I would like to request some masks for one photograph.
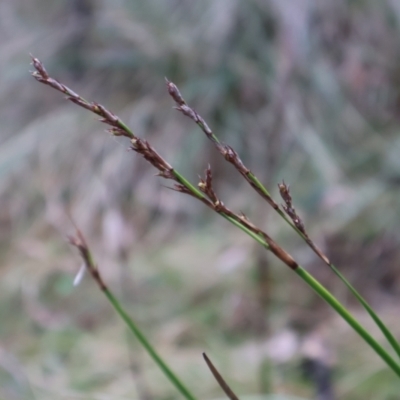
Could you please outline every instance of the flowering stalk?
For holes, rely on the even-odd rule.
[[[188,400],[197,400],[172,371],[159,355],[147,339],[145,334],[143,334],[131,317],[127,313],[124,308],[106,285],[103,280],[95,263],[93,257],[85,239],[82,233],[77,229],[75,236],[71,236],[69,239],[70,243],[78,249],[87,271],[88,271],[100,289],[107,298],[112,306],[127,325],[130,330],[145,349],[161,370],[182,395]]]
[[[159,171],[158,175],[166,179],[175,181],[174,190],[192,196],[242,230],[271,252],[299,276],[317,293],[362,337],[400,378],[400,365],[394,361],[391,356],[328,290],[297,263],[290,254],[283,249],[265,232],[248,220],[246,216],[235,213],[228,208],[224,204],[217,196],[212,186],[212,174],[209,166],[207,170],[205,178],[201,180],[197,188],[160,156],[152,146],[146,141],[137,137],[117,116],[99,104],[87,101],[67,87],[49,76],[42,63],[36,58],[32,56],[32,63],[36,70],[32,74],[35,79],[42,83],[50,86],[66,95],[68,100],[100,116],[100,121],[110,126],[108,130],[113,136],[125,136],[131,140],[131,149],[142,156]],[[187,106],[175,85],[167,81],[168,91],[178,105],[178,109],[194,120],[214,143],[227,160],[232,163],[256,191],[299,232],[301,232],[288,218],[250,170],[246,168],[235,151],[230,147],[219,142],[206,123],[197,113]],[[124,313],[119,314],[125,319]],[[108,297],[111,302],[113,297]],[[150,352],[143,342],[142,344]]]
[[[211,129],[203,118],[192,108],[185,101],[177,86],[173,83],[167,80],[166,82],[168,92],[176,105],[175,109],[191,119],[197,124],[206,136],[215,146],[220,153],[245,179],[253,188],[299,235],[314,252],[339,278],[356,298],[365,309],[379,328],[400,358],[400,345],[391,332],[368,303],[348,280],[344,276],[309,236],[305,229],[304,223],[294,208],[288,185],[283,182],[277,185],[281,196],[285,204],[280,208],[278,204],[273,200],[268,190],[262,184],[259,180],[244,164],[235,150],[231,147],[221,142]]]

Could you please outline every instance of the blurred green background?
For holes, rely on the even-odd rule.
[[[126,140],[110,137],[94,116],[65,101],[62,95],[36,82],[29,74],[29,52],[42,60],[51,74],[87,99],[98,101],[119,115],[141,137],[146,138],[174,166],[195,182],[210,162],[214,173],[216,189],[228,207],[245,212],[327,285],[369,327],[370,321],[331,274],[221,157],[192,122],[175,111],[165,88],[164,76],[176,83],[189,103],[204,117],[221,139],[232,146],[278,200],[277,182],[289,183],[297,210],[303,218],[309,233],[376,309],[397,335],[400,294],[399,254],[400,200],[400,3],[396,0],[296,0],[129,0],[1,0],[0,7],[0,393],[1,399],[175,399],[179,396],[125,329],[88,276],[74,289],[72,282],[81,262],[67,243],[66,236],[73,231],[69,212],[86,235],[106,280],[176,373],[203,400],[223,397],[200,355],[205,350],[242,399],[290,400],[314,398],[319,379],[307,372],[303,361],[318,360],[331,371],[335,399],[398,399],[400,383],[363,342],[286,268],[242,234],[193,199],[165,188],[170,183],[154,176],[155,170],[128,149]]]

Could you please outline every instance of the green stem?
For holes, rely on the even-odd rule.
[[[375,312],[362,296],[358,292],[333,264],[330,264],[330,267],[332,270],[342,281],[358,300],[369,314],[386,338],[400,358],[400,346],[398,342],[390,331]]]
[[[372,348],[400,378],[400,365],[398,365],[386,350],[382,347],[341,303],[321,284],[303,268],[300,266],[294,270],[297,274],[339,314]],[[246,233],[268,250],[269,246],[262,237],[256,234],[231,217],[224,214],[220,215]],[[387,329],[371,309],[372,313],[370,315],[381,328],[384,333]],[[195,189],[195,193],[199,190],[189,183],[188,188],[192,187]],[[203,196],[201,192],[198,193]],[[392,335],[388,332],[390,337]],[[181,177],[178,173],[174,172],[177,174]]]
[[[255,240],[268,249],[269,249],[269,246],[262,237],[253,232],[235,219],[223,213],[219,213],[222,217],[226,219],[233,224],[250,236]],[[178,181],[188,189],[196,196],[201,199],[205,198],[204,194],[197,188],[193,185],[183,176],[175,170],[173,172]]]
[[[139,329],[131,318],[125,311],[118,301],[110,291],[107,288],[104,293],[114,308],[127,325],[131,331],[136,337],[141,344],[159,367],[171,382],[186,399],[191,400],[196,400],[196,399],[171,370],[158,354],[152,346],[148,341],[143,333]]]
[[[400,365],[396,363],[390,355],[369,333],[353,316],[338,300],[309,273],[301,267],[298,267],[295,271],[309,286],[333,308],[375,351],[396,374],[396,375],[400,377]]]
[[[375,351],[400,378],[400,367],[387,352],[349,312],[332,294],[311,275],[300,266],[294,271],[324,299],[345,319],[348,323]],[[332,264],[328,265],[344,283],[366,309],[383,333],[400,357],[400,348],[397,342],[393,336],[369,305],[356,290]],[[262,237],[256,234],[244,226],[239,222],[233,218],[222,213],[221,216],[226,219],[246,233],[269,250],[269,246]],[[196,187],[189,182],[185,177],[175,170],[173,172],[177,180],[188,189],[197,197],[201,199],[205,197],[203,193]],[[256,176],[250,174],[251,179],[264,194],[271,197],[268,191],[261,183]],[[279,214],[299,235],[304,236],[291,221],[286,216],[280,209],[276,209]]]
[[[299,266],[295,271],[303,280],[335,309],[349,324],[375,351],[400,378],[400,367],[389,354],[368,332],[330,292],[305,270]],[[400,349],[398,343],[390,332],[368,304],[356,290],[332,264],[328,265],[346,285],[349,289],[366,309],[372,318],[376,323],[395,350],[400,356]],[[269,249],[269,246],[262,237],[256,234],[244,226],[236,220],[222,213],[221,216],[223,217],[246,233],[266,248]],[[174,171],[176,178],[194,194],[200,198],[205,196],[179,173]],[[268,193],[268,191],[263,187],[259,181],[255,178],[257,183]],[[291,225],[290,221],[286,221]],[[294,225],[292,226],[298,231]]]
[[[331,269],[347,287],[365,309],[379,328],[386,338],[399,357],[400,357],[400,345],[393,335],[387,327],[379,317],[368,303],[355,288],[333,264],[329,263],[328,265]],[[266,188],[253,173],[249,172],[249,177],[256,187],[265,195],[270,198],[272,198],[269,192]],[[281,209],[278,208],[274,210],[304,239],[306,239],[304,235],[292,222]],[[220,143],[219,138],[212,132],[212,137],[215,142]]]
[[[368,303],[349,281],[345,277],[332,263],[327,264],[330,268],[339,278],[356,298],[368,313],[373,320],[384,335],[387,340],[400,358],[400,345],[394,336],[372,308]],[[303,233],[291,222],[283,211],[279,209],[274,210],[304,239],[306,239]],[[270,193],[268,191],[258,179],[254,174],[250,173],[249,176],[252,181],[258,188],[261,192],[270,197]]]
[[[400,347],[399,343],[387,327],[368,303],[355,288],[335,266],[331,263],[327,264],[330,268],[339,278],[356,298],[368,313],[384,335],[388,341],[399,357],[400,357]],[[254,184],[258,187],[258,189],[268,196],[270,196],[270,194],[266,188],[262,184],[254,174],[250,173],[249,175]],[[287,217],[280,209],[276,209],[277,213],[304,239],[305,239],[304,235]]]

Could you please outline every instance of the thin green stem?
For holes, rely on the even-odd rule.
[[[330,292],[301,266],[298,266],[294,271],[342,317],[371,347],[400,378],[400,366],[384,348],[369,333],[334,295]],[[220,215],[246,233],[267,249],[269,249],[269,245],[261,236],[256,234],[234,219],[224,214]],[[372,311],[372,317],[376,314]]]
[[[294,271],[336,310],[349,324],[375,351],[400,378],[400,367],[389,354],[368,332],[336,298],[321,284],[313,277],[300,266]],[[396,350],[398,347],[397,342],[386,327],[372,309],[345,278],[341,275],[339,271],[334,268],[330,266],[338,275],[367,310],[385,335],[388,340]],[[221,216],[242,230],[267,249],[270,247],[263,238],[250,230],[235,219],[221,212]],[[205,197],[203,193],[192,184],[178,172],[174,170],[174,174],[178,181],[191,191],[197,197],[201,199]],[[288,223],[303,236],[303,234],[288,220],[286,216],[282,211],[278,209]],[[255,177],[254,182],[260,185],[269,196],[268,191],[263,186]]]
[[[301,267],[300,267],[294,271],[319,295],[345,320],[375,351],[396,374],[396,375],[400,377],[400,365],[394,361],[394,360],[390,355],[369,333],[352,315],[338,300],[309,273]]]
[[[268,249],[269,249],[269,246],[261,236],[253,232],[235,219],[223,213],[219,213],[222,217],[226,219],[233,224],[250,236],[255,240]],[[201,199],[205,198],[204,194],[197,188],[192,184],[183,176],[175,170],[173,172],[178,181],[188,189],[196,196]]]
[[[387,340],[400,358],[400,347],[399,343],[394,336],[372,308],[368,303],[362,296],[340,271],[333,264],[329,262],[328,266],[345,285],[356,298],[368,313],[384,335]],[[276,209],[277,213],[305,240],[308,245],[308,243],[304,234],[290,221],[283,211],[279,209]],[[268,191],[254,175],[250,173],[250,178],[257,187],[265,194],[269,196],[270,195]]]
[[[341,316],[371,347],[400,378],[400,366],[382,346],[369,333],[356,319],[336,297],[302,267],[298,266],[294,271]],[[231,217],[224,214],[220,215],[246,233],[267,249],[269,249],[269,245],[261,236],[256,234]],[[383,332],[386,327],[385,326],[381,327]],[[371,317],[376,314],[372,311]],[[378,326],[379,317],[377,321],[374,319]],[[391,336],[390,331],[389,334]]]
[[[334,308],[335,310],[374,350],[396,374],[400,377],[400,367],[389,354],[368,332],[336,298],[321,284],[300,266],[294,270],[305,282]],[[157,354],[137,328],[133,322],[118,304],[116,309],[149,353],[164,372],[186,398],[193,399],[193,397],[169,369]],[[271,248],[261,235],[253,232],[234,218],[221,212],[220,215],[246,233],[267,249]],[[177,171],[173,169],[173,174],[178,182],[183,185],[196,197],[201,200],[206,198],[202,192]],[[367,310],[386,336],[388,335],[395,340],[388,330],[369,306],[367,306]],[[249,175],[254,184],[264,193],[269,196],[269,192],[253,174]],[[304,239],[304,236],[279,208],[276,210]],[[366,303],[358,293],[347,280],[343,280],[365,307]],[[105,293],[115,307],[115,303],[111,299],[115,300],[109,292]],[[127,126],[120,122],[125,131],[131,132]],[[340,271],[334,269],[335,273]],[[340,273],[337,275],[342,279]],[[393,340],[390,341],[393,347]]]
[[[398,342],[390,331],[375,312],[362,296],[359,293],[340,272],[333,264],[330,264],[330,267],[334,273],[338,276],[358,300],[369,314],[386,338],[399,357],[400,357],[400,346]]]
[[[396,363],[389,353],[383,348],[355,318],[346,308],[345,306],[338,301],[336,297],[303,268],[300,266],[294,270],[307,284],[316,292],[357,332],[386,363],[400,378],[400,365]],[[224,217],[233,223],[252,237],[267,249],[269,248],[268,244],[260,236],[256,235],[252,232],[247,232],[245,227],[241,226],[236,220],[232,221],[224,215]],[[383,332],[386,328],[382,323],[383,327],[379,325],[380,320],[374,320],[381,328]],[[371,317],[376,314],[372,311]],[[393,339],[397,345],[397,343],[394,338]],[[390,331],[388,336],[391,336]]]
[[[78,239],[70,242],[78,247],[93,276],[112,305],[156,363],[186,399],[195,400],[194,396],[185,387],[156,352],[117,300],[104,284],[82,236],[78,234]],[[348,311],[332,294],[313,277],[288,256],[292,260],[293,264],[286,263],[310,286],[336,310],[349,324],[376,352],[400,378],[400,365],[396,363],[388,353]],[[135,136],[128,126],[103,107],[94,103],[89,103],[64,85],[51,78],[40,61],[32,56],[33,64],[36,70],[33,75],[39,82],[44,83],[63,93],[68,95],[68,99],[102,117],[102,121],[110,125],[117,131],[111,131],[117,135],[123,135],[135,140]],[[154,150],[147,145],[137,143],[137,147],[134,148],[163,173],[172,172],[176,180],[196,197],[204,202],[208,201],[206,196],[179,173],[174,170],[170,171],[167,163],[157,155]],[[266,248],[271,250],[284,262],[284,258],[280,257],[278,250],[283,252],[273,241],[269,242],[266,235],[249,228],[232,214],[220,212],[215,209],[219,214],[241,229]],[[361,302],[384,333],[399,355],[400,350],[394,338],[366,302],[334,266],[329,263],[328,264]],[[246,175],[250,181],[267,199],[271,199],[270,194],[253,173],[250,172]],[[274,208],[303,238],[308,239],[279,208],[271,201]],[[193,112],[196,120],[208,137],[210,133],[202,119]],[[184,102],[178,90],[172,89],[176,91],[171,94],[181,106]],[[212,141],[219,143],[218,137],[211,133]]]
[[[384,335],[389,343],[400,358],[400,344],[384,323],[368,303],[349,281],[340,272],[329,260],[327,265],[345,285],[356,298],[368,313]],[[306,237],[287,216],[280,208],[274,208],[277,213],[295,230],[297,234],[303,238],[308,245],[310,244]],[[271,195],[267,189],[251,171],[248,176],[252,183],[267,197],[272,199]],[[220,143],[218,137],[213,133],[211,133],[212,138],[216,143]]]
[[[108,288],[102,278],[89,247],[81,231],[76,226],[76,236],[71,236],[69,239],[71,244],[78,249],[87,269],[100,289],[105,295],[115,310],[123,320],[139,342],[145,349],[161,370],[180,393],[188,400],[197,400],[172,371],[159,355],[129,315],[121,304]]]
[[[121,120],[120,121],[119,119],[118,124],[120,127],[122,129],[127,133],[130,139],[134,139],[135,137],[135,136],[132,130]]]
[[[179,391],[183,396],[185,398],[189,400],[197,400],[191,393],[171,370],[168,366],[158,354],[146,338],[146,337],[140,330],[129,315],[125,311],[119,302],[109,290],[105,288],[104,293],[114,308],[127,325],[131,331],[135,336],[140,343],[171,382]]]
[[[178,181],[188,189],[197,197],[200,199],[205,199],[206,197],[200,190],[184,177],[184,176],[174,169],[173,172],[173,173],[177,180]]]

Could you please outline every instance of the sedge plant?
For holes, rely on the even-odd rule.
[[[130,149],[140,155],[158,171],[158,176],[174,182],[173,189],[196,199],[248,235],[276,257],[296,274],[340,315],[377,354],[400,379],[400,363],[371,334],[332,293],[311,274],[304,269],[290,254],[272,239],[267,232],[253,223],[243,213],[237,213],[228,208],[215,192],[211,167],[209,165],[204,176],[197,185],[193,184],[163,158],[149,142],[138,137],[132,131],[120,118],[100,104],[88,101],[66,86],[50,76],[39,59],[32,57],[32,63],[35,69],[32,75],[38,81],[64,94],[68,100],[101,117],[100,121],[109,126],[108,131],[111,135],[126,137],[130,142]],[[278,185],[284,203],[281,207],[271,196],[270,193],[251,170],[244,165],[237,152],[230,146],[221,142],[198,113],[186,103],[176,85],[167,80],[167,91],[175,103],[176,109],[194,121],[213,144],[226,161],[230,163],[248,183],[296,232],[317,255],[347,287],[365,309],[382,332],[396,354],[400,357],[400,346],[394,336],[368,303],[319,248],[309,236],[300,217],[295,210],[289,188],[284,182]],[[78,249],[86,268],[117,312],[169,380],[184,397],[191,400],[196,398],[176,376],[168,365],[159,355],[120,303],[107,287],[101,277],[83,235],[78,229],[76,235],[69,240]],[[204,354],[205,361],[221,387],[230,399],[238,399],[206,355]]]

